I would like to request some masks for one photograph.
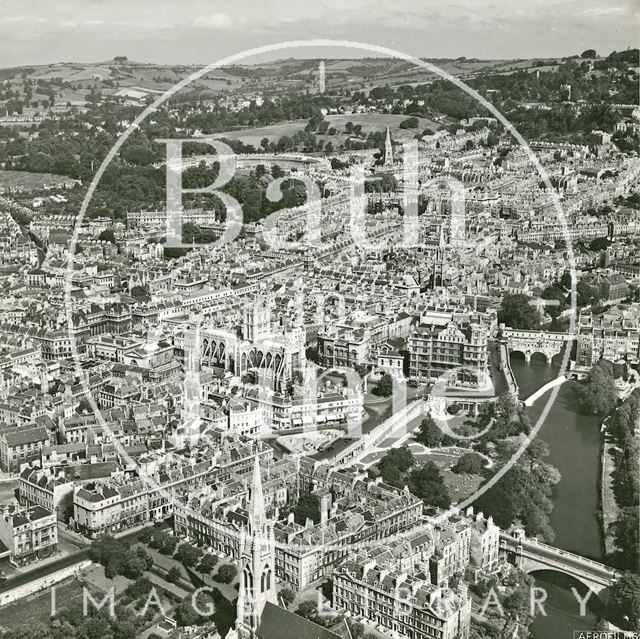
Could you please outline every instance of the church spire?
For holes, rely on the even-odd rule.
[[[389,127],[387,125],[386,134],[385,147],[384,162],[384,166],[392,167],[394,163],[393,156],[393,149],[391,140]]]
[[[443,249],[445,245],[444,232],[444,228],[443,224],[440,224],[439,231],[439,235],[438,248]]]
[[[252,526],[259,528],[264,521],[265,517],[264,500],[259,459],[259,455],[256,451],[251,486],[251,494],[249,508],[250,521]]]
[[[277,605],[277,599],[275,579],[275,544],[273,522],[266,517],[258,451],[256,449],[251,484],[251,493],[248,506],[248,526],[241,531],[240,548],[241,552],[240,563],[240,585],[237,606],[236,632],[226,636],[235,639],[254,639],[266,603],[270,602]]]

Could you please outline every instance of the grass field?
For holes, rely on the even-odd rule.
[[[438,129],[439,125],[425,118],[419,118],[419,126],[415,129],[401,129],[399,124],[410,116],[403,115],[374,113],[364,113],[362,114],[351,114],[329,115],[324,117],[337,132],[334,136],[315,134],[326,141],[331,139],[335,145],[344,141],[347,136],[344,129],[347,122],[362,126],[362,131],[366,134],[370,132],[383,131],[388,127],[394,140],[403,140],[412,139],[416,132],[421,132],[426,128]],[[266,137],[270,141],[276,141],[284,135],[291,136],[305,128],[307,120],[297,120],[261,127],[219,133],[215,136],[238,140],[259,148],[262,139]]]
[[[10,171],[4,170],[0,172],[0,193],[7,190],[38,191],[44,188],[58,188],[73,181],[69,177],[60,175],[45,173],[35,173],[19,171]]]
[[[41,591],[4,607],[0,608],[0,631],[17,630],[27,624],[32,628],[40,627],[43,637],[51,615],[51,605],[52,599],[51,588],[46,588]],[[83,589],[83,584],[73,577],[55,586],[55,601],[57,610],[62,610],[72,605],[82,605]],[[92,589],[94,593],[94,598],[98,597],[96,589]]]
[[[281,137],[285,135],[292,136],[297,132],[303,130],[307,123],[305,119],[265,126],[235,131],[230,131],[216,134],[216,137],[222,137],[236,140],[240,140],[246,144],[250,144],[258,148],[262,139],[266,137],[271,141],[276,141]]]
[[[362,114],[351,114],[329,115],[325,118],[330,124],[340,132],[343,132],[345,124],[350,121],[355,125],[361,124],[364,133],[366,133],[385,130],[388,125],[392,136],[396,139],[412,139],[416,132],[422,132],[426,127],[436,129],[440,126],[432,121],[425,118],[418,118],[419,124],[418,129],[400,129],[400,123],[404,120],[411,116],[404,115],[377,113],[364,113]]]
[[[467,498],[477,490],[483,479],[480,475],[466,474],[462,473],[458,474],[451,470],[465,451],[461,449],[444,452],[431,452],[427,453],[422,445],[414,442],[408,445],[418,463],[423,464],[429,461],[433,462],[439,469],[449,492],[452,502],[455,503]]]

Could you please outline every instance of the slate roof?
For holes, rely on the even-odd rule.
[[[34,443],[40,441],[48,441],[49,439],[46,428],[42,427],[38,427],[36,428],[24,428],[5,433],[4,437],[9,447],[14,447],[25,444]]]
[[[263,611],[257,633],[258,639],[342,639],[341,636],[332,631],[276,605],[267,602]]]

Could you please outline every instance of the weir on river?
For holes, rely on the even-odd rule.
[[[552,388],[561,384],[567,381],[567,377],[561,375],[548,382],[534,392],[526,399],[524,401],[525,406],[529,407],[533,405],[534,402]]]

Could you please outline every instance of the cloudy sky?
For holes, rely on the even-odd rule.
[[[638,45],[640,2],[635,0],[408,0],[143,0],[0,0],[0,66],[76,61],[96,62],[124,54],[133,60],[166,63],[209,63],[253,47],[296,39],[324,38],[362,41],[395,48],[416,56],[499,58],[572,55],[590,47],[604,54]],[[323,57],[353,57],[364,54],[337,48],[333,55],[323,49]],[[291,51],[271,57],[301,57],[315,52]]]

